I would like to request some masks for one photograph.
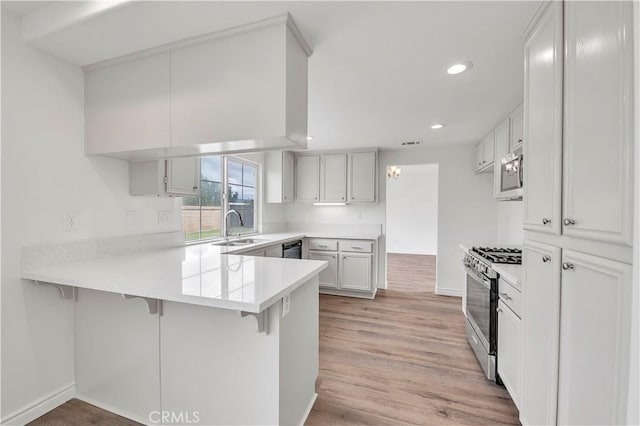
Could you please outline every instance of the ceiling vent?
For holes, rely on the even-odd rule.
[[[413,146],[417,146],[422,144],[422,141],[420,140],[415,140],[411,141],[408,141],[402,142],[402,146],[410,147]]]

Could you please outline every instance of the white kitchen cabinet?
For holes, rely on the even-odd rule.
[[[476,172],[484,172],[491,169],[489,168],[494,164],[495,148],[494,141],[495,135],[493,131],[485,137],[485,139],[476,146],[476,155],[477,161],[476,168]]]
[[[563,52],[563,9],[562,2],[551,2],[538,23],[536,28],[528,37],[525,44],[525,100],[524,105],[525,123],[524,132],[526,140],[524,147],[524,196],[524,228],[528,230],[559,235],[561,231],[562,140]]]
[[[283,252],[282,244],[276,244],[278,245],[271,246],[264,249],[264,255],[265,257],[278,258],[282,258]]]
[[[136,162],[129,163],[130,177],[130,195],[179,196],[199,196],[200,172],[200,158],[177,158],[177,159]]]
[[[566,58],[564,78],[565,105],[563,167],[563,235],[629,245],[632,239],[633,205],[632,187],[633,165],[633,93],[632,2],[565,2],[564,30]]]
[[[297,156],[295,160],[295,199],[299,202],[319,202],[320,155],[310,155],[308,156]]]
[[[494,150],[495,158],[493,167],[494,171],[494,196],[499,199],[501,195],[501,159],[509,153],[509,136],[510,122],[509,118],[505,118],[495,129],[493,133],[494,135]]]
[[[631,280],[631,266],[621,263],[569,250],[563,250],[562,294],[560,324],[560,335],[558,399],[557,424],[585,424],[612,425],[625,423],[626,413],[629,352]],[[606,11],[601,11],[604,15],[602,19],[606,20]]]
[[[319,283],[320,287],[331,288],[338,288],[338,252],[316,251],[309,251],[309,259],[313,260],[328,261],[328,267],[319,273]]]
[[[204,145],[232,141],[257,141],[255,148],[259,148],[264,138],[283,137],[306,140],[307,90],[307,55],[298,43],[287,25],[270,25],[258,30],[237,32],[232,36],[219,38],[172,50],[171,55],[171,142],[173,147]]]
[[[346,253],[341,253],[339,266],[340,276],[340,288],[352,290],[369,291],[372,289],[372,254]]]
[[[347,154],[339,154],[324,154],[321,159],[320,192],[321,190],[320,202],[346,202],[347,190]]]
[[[108,67],[86,70],[85,75],[85,154],[102,154],[129,151],[133,148],[143,150],[170,146],[170,56],[167,52],[156,55],[117,64]]]
[[[289,203],[294,201],[294,158],[292,152],[282,151],[270,152],[265,153],[265,198],[267,203]]]
[[[523,128],[523,110],[520,106],[509,116],[510,127],[509,150],[511,153],[519,149],[523,146],[524,137]]]
[[[523,424],[556,424],[557,393],[560,308],[561,248],[530,241],[525,241],[523,248],[523,265],[522,288],[523,301],[522,318],[522,387],[520,408],[520,419]]]
[[[375,202],[377,189],[377,152],[356,152],[348,154],[348,197],[350,202]]]
[[[497,365],[498,373],[516,406],[520,408],[521,382],[521,320],[501,299],[498,303],[498,352],[499,356]]]

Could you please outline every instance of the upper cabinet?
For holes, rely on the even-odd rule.
[[[349,163],[348,168],[348,196],[349,202],[375,202],[377,190],[377,152],[359,152],[355,153],[349,153],[348,158]]]
[[[157,55],[129,61],[106,67],[89,70],[85,74],[85,154],[113,154],[122,153],[135,149],[154,149],[170,146],[170,90],[171,82],[169,66],[170,62],[170,54],[167,52]]]
[[[523,146],[524,137],[523,122],[523,109],[521,105],[509,117],[510,126],[509,153],[519,149]]]
[[[526,142],[524,146],[524,228],[528,230],[557,234],[561,233],[561,201],[562,149],[562,130],[563,32],[562,3],[558,2],[550,5],[542,17],[537,27],[525,41],[525,100],[524,105]]]
[[[269,152],[265,153],[265,162],[264,166],[265,180],[265,201],[268,203],[289,203],[294,201],[294,158],[292,153],[285,151],[281,152],[278,151],[274,152]]]
[[[160,158],[248,151],[263,151],[277,148],[306,147],[307,125],[307,61],[310,51],[288,14],[230,30],[213,33],[197,39],[187,40],[162,48],[162,52],[151,56],[141,53],[85,68],[86,116],[86,153],[104,155],[136,161]]]
[[[129,163],[130,183],[130,195],[175,196],[199,196],[200,174],[200,158],[176,158],[176,159],[133,162]]]
[[[476,157],[477,161],[476,168],[476,172],[479,173],[489,171],[491,171],[494,163],[495,151],[495,134],[493,131],[485,137],[485,139],[476,146]]]
[[[321,164],[321,182],[320,189],[321,191],[320,202],[346,202],[347,192],[347,154],[341,153],[336,154],[328,154],[322,155]]]
[[[631,245],[633,196],[632,192],[633,156],[633,120],[632,89],[633,55],[631,45],[631,2],[564,2],[564,29],[562,25],[562,3],[551,3],[526,43],[525,68],[525,197],[524,225],[527,230],[559,234],[586,240]]]
[[[564,131],[563,192],[563,233],[569,236],[631,245],[632,212],[633,140],[633,91],[632,2],[565,2],[565,43],[566,61],[564,77],[565,113]]]
[[[295,160],[295,199],[299,202],[319,202],[320,188],[320,155],[305,155],[303,156],[297,156]]]

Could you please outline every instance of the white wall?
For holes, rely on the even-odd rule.
[[[73,353],[73,331],[74,311],[72,302],[61,300],[55,288],[35,286],[32,282],[19,279],[21,246],[119,235],[180,230],[179,200],[128,196],[128,165],[124,161],[101,158],[87,158],[83,152],[83,75],[81,70],[23,44],[19,38],[17,18],[3,10],[2,17],[2,224],[2,346],[2,387],[1,416],[3,420],[19,411],[28,409],[45,397],[74,384]],[[80,231],[63,232],[63,212],[77,212],[80,222]],[[171,210],[170,224],[158,225],[157,210]],[[128,225],[126,217],[129,210],[137,211],[137,219]]]
[[[400,167],[402,173],[398,179],[386,179],[386,185],[387,197],[386,201],[387,253],[398,253],[432,255],[437,255],[438,221],[438,164],[423,164],[421,165],[395,165]]]
[[[497,236],[496,243],[503,245],[515,245],[522,246],[524,238],[523,221],[523,201],[497,201]]]
[[[495,241],[497,232],[496,225],[497,208],[493,196],[493,174],[474,175],[475,152],[472,145],[458,145],[449,147],[415,148],[382,151],[379,156],[380,202],[375,204],[318,207],[304,204],[293,204],[286,207],[287,220],[304,228],[304,223],[348,223],[385,224],[386,183],[386,166],[391,165],[439,164],[439,199],[438,212],[439,222],[436,291],[441,294],[462,295],[463,284],[460,260],[462,256],[458,244],[462,242]],[[381,287],[386,286],[386,236],[382,235],[379,247],[379,278]]]

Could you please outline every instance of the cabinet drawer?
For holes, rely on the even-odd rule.
[[[520,318],[522,317],[521,312],[521,300],[522,296],[521,292],[514,287],[508,282],[501,278],[499,281],[499,299],[506,305]]]
[[[332,251],[338,251],[338,241],[329,239],[310,239],[308,246],[309,250]]]
[[[371,253],[373,250],[373,242],[365,240],[340,240],[339,244],[341,252],[352,252]]]

